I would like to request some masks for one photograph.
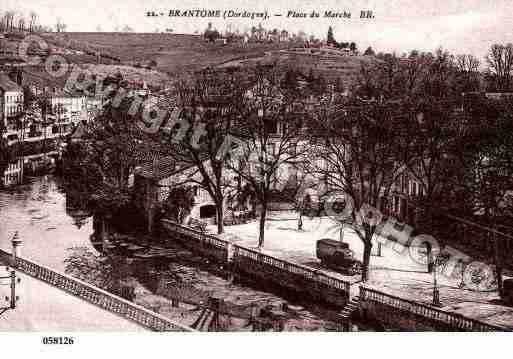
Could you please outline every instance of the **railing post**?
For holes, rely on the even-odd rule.
[[[16,307],[16,277],[15,272],[13,269],[10,273],[10,278],[11,282],[10,285],[11,289],[10,306],[11,309],[15,309]]]

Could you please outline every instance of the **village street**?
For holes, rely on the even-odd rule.
[[[345,275],[322,266],[316,255],[316,242],[323,238],[340,239],[340,226],[329,217],[313,218],[303,217],[303,231],[297,231],[297,214],[293,212],[284,212],[270,216],[266,226],[265,241],[263,253],[304,265],[309,266],[351,282],[351,296],[358,295],[358,288],[361,284],[360,275]],[[430,305],[433,298],[433,274],[427,272],[427,266],[414,260],[415,255],[422,255],[421,248],[402,248],[397,243],[387,242],[382,248],[381,255],[377,256],[377,243],[374,244],[370,264],[370,277],[367,286],[392,295]],[[496,290],[478,292],[467,288],[461,288],[461,277],[455,275],[448,277],[438,273],[437,281],[442,309],[459,313],[477,319],[495,324],[509,326],[513,319],[513,308],[498,304],[499,296]],[[258,241],[258,221],[225,227],[226,232],[222,237],[245,247],[256,248]],[[346,228],[343,232],[343,239],[355,253],[355,257],[361,260],[363,253],[363,243],[351,229]],[[210,230],[215,234],[215,228],[211,227]]]

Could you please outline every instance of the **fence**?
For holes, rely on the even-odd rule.
[[[460,314],[448,312],[426,305],[380,292],[376,290],[361,286],[360,289],[360,300],[364,307],[371,305],[375,306],[377,311],[386,312],[389,316],[392,312],[400,315],[404,313],[408,315],[414,315],[425,318],[439,328],[443,328],[449,330],[472,331],[478,331],[482,332],[489,331],[511,331],[510,329],[482,322],[481,321],[466,317]]]
[[[214,257],[219,261],[224,263],[228,262],[229,247],[233,249],[233,255],[230,256],[234,271],[243,272],[259,279],[270,280],[282,286],[299,291],[306,291],[330,303],[338,305],[345,305],[349,298],[350,283],[335,277],[323,273],[317,270],[281,259],[250,249],[237,245],[233,245],[228,241],[177,224],[169,220],[163,219],[162,221],[165,228],[171,232],[173,236],[178,236],[178,240],[182,239],[182,243],[192,250],[201,252],[202,254]]]
[[[176,239],[180,240],[185,246],[194,251],[200,251],[204,254],[220,261],[226,261],[229,242],[227,241],[191,228],[179,225],[167,219],[163,219],[162,221],[165,228],[173,233],[173,235],[178,236]]]
[[[29,260],[18,257],[16,263],[17,269],[35,278],[45,282],[111,312],[115,313],[125,318],[133,321],[143,326],[155,331],[193,331],[191,328],[175,323],[165,317],[94,286],[72,277],[45,267]],[[0,249],[0,261],[8,264],[12,263],[12,255]]]
[[[234,249],[233,257],[234,267],[239,271],[247,271],[250,267],[252,274],[261,279],[270,279],[286,287],[299,291],[306,291],[320,299],[330,303],[343,306],[349,301],[350,283],[308,267],[270,256],[257,251],[236,245],[233,245]]]

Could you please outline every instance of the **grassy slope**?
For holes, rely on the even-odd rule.
[[[294,54],[276,51],[293,45],[289,44],[239,44],[241,43],[223,45],[206,43],[197,36],[191,35],[148,33],[71,33],[59,34],[51,33],[44,35],[48,40],[53,41],[71,44],[70,48],[77,48],[73,44],[83,45],[120,58],[122,63],[131,64],[140,61],[155,60],[158,64],[157,69],[172,75],[177,75],[183,71],[194,70],[207,66],[213,66],[237,60],[243,59],[242,64],[248,60],[252,62],[272,58],[299,68],[306,72],[311,68],[317,73],[322,73],[331,77],[341,77],[344,82],[353,81],[361,63],[371,61],[368,57],[358,56],[333,57],[327,56],[312,56],[308,54]],[[89,59],[84,58],[84,62],[94,62]],[[264,56],[271,51],[272,56]]]
[[[177,73],[185,70],[194,70],[206,66],[213,66],[241,56],[254,57],[262,56],[264,52],[284,48],[284,44],[230,44],[226,45],[205,43],[198,36],[192,35],[145,33],[70,33],[60,34],[51,33],[43,35],[46,39],[57,44],[69,44],[71,48],[79,48],[87,44],[92,49],[121,58],[122,62],[131,63],[137,61],[156,60],[159,70],[171,73]]]

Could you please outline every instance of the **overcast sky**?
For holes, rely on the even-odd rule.
[[[285,16],[288,10],[310,13],[313,9],[322,13],[320,19],[288,19],[284,17],[274,17],[261,23],[266,28],[284,28],[294,32],[301,30],[325,38],[328,26],[333,26],[336,41],[355,41],[361,49],[370,45],[377,50],[404,52],[412,49],[431,50],[441,46],[455,53],[471,53],[482,58],[491,44],[495,42],[513,42],[513,0],[357,0],[284,1],[278,0],[180,0],[23,0],[1,0],[0,10],[13,9],[27,13],[32,9],[39,14],[41,23],[54,25],[58,16],[68,25],[68,31],[95,31],[99,24],[103,31],[113,31],[115,27],[121,28],[127,25],[140,32],[151,32],[171,28],[177,33],[192,33],[196,30],[203,30],[210,21],[221,31],[230,23],[241,29],[258,25],[259,20],[238,20],[183,18],[146,18],[146,11],[151,10],[167,13],[169,9],[206,9],[262,11],[267,10],[271,13],[281,13]],[[353,18],[348,20],[322,18],[324,10],[341,11],[351,11]],[[374,10],[375,18],[371,20],[361,20],[358,15],[362,9]]]

